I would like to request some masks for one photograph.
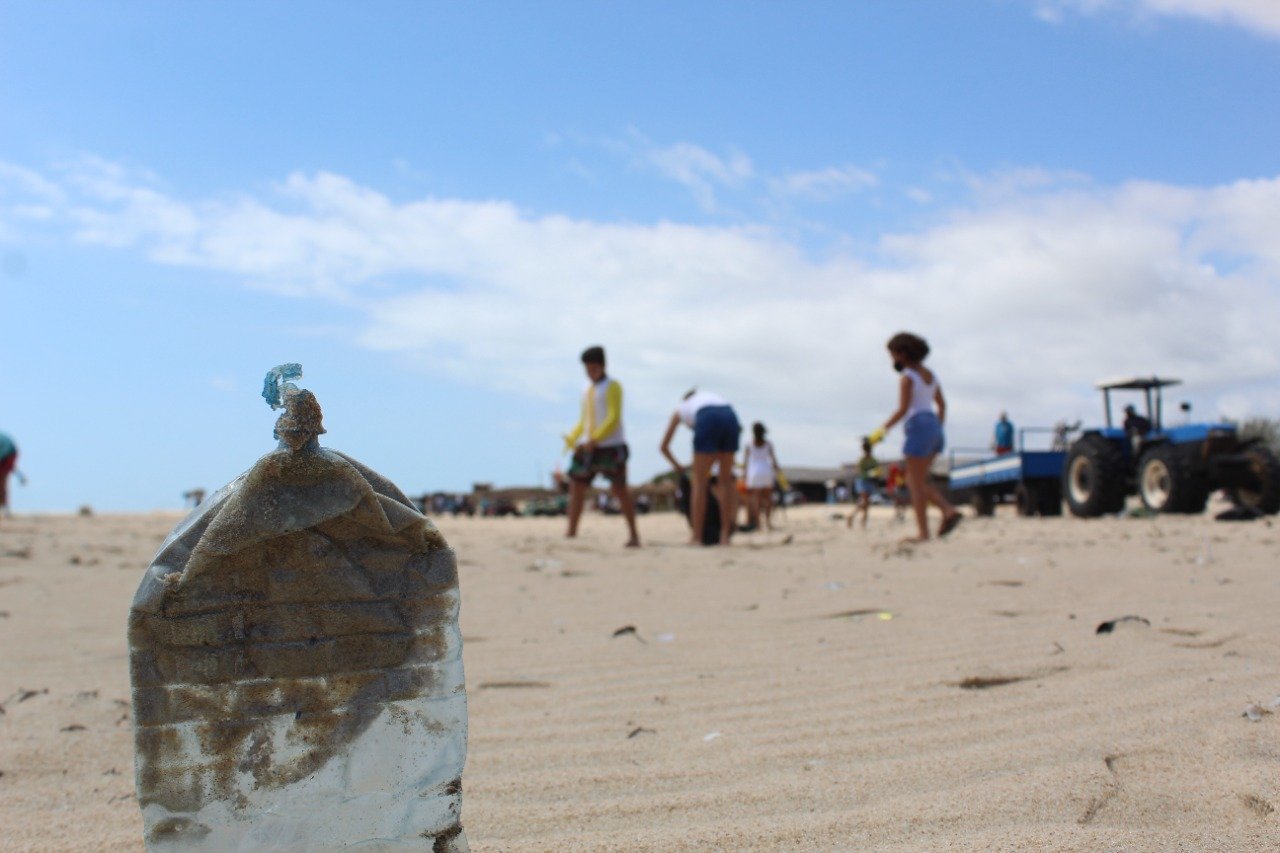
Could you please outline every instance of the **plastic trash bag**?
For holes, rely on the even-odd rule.
[[[280,446],[193,511],[168,537],[143,578],[129,617],[137,786],[148,850],[397,850],[468,851],[459,816],[467,724],[455,556],[436,529],[392,483],[344,454],[318,446],[322,415],[313,395],[291,385],[301,369],[288,364],[268,374],[268,402],[285,409],[275,428]]]

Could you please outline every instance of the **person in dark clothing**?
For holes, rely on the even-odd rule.
[[[1131,438],[1144,436],[1151,431],[1152,426],[1151,421],[1147,418],[1138,414],[1133,405],[1127,405],[1124,410],[1125,416],[1123,427],[1125,431]]]
[[[26,481],[24,475],[16,468],[18,456],[18,450],[15,442],[6,434],[0,431],[0,515],[9,515],[7,482],[10,474],[14,474],[23,485]]]

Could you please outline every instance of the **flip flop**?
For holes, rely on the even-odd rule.
[[[953,531],[961,523],[963,516],[958,512],[943,521],[939,529],[938,534],[939,538],[944,537]]]

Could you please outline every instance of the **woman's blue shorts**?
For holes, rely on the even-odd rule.
[[[903,454],[908,457],[927,458],[939,453],[945,448],[945,440],[942,425],[934,411],[916,412],[904,424],[905,438]]]
[[[738,452],[741,426],[732,407],[727,405],[705,406],[699,409],[695,416],[693,447],[694,453],[711,453]]]

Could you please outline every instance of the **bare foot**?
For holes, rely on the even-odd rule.
[[[640,541],[636,538],[632,538],[623,546],[626,548],[640,548],[641,546]]]

